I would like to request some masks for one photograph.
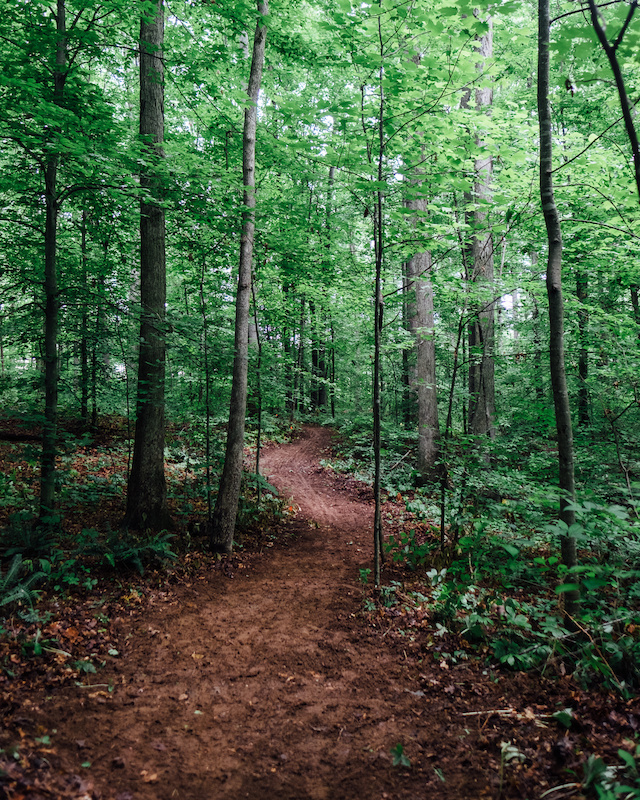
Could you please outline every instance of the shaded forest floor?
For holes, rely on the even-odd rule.
[[[25,661],[9,628],[0,643],[1,675],[0,798],[99,798],[103,800],[202,799],[301,800],[390,798],[581,798],[583,766],[591,754],[617,764],[617,748],[630,748],[640,726],[639,705],[604,690],[582,690],[572,679],[498,670],[475,658],[442,658],[464,645],[436,632],[427,612],[409,605],[390,610],[372,602],[371,590],[360,582],[361,571],[370,567],[373,505],[369,488],[319,465],[331,452],[330,430],[306,427],[294,442],[270,446],[263,452],[262,471],[298,512],[282,519],[276,539],[259,541],[227,560],[193,555],[168,580],[157,576],[112,586],[112,591],[52,607],[42,655]],[[550,715],[571,707],[574,721],[567,730]],[[95,673],[81,669],[90,654],[104,666]],[[387,520],[405,513],[389,501],[384,510]],[[403,573],[386,571],[384,580],[404,581]]]

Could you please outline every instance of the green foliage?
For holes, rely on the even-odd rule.
[[[0,607],[11,607],[23,603],[31,605],[36,601],[39,592],[31,587],[45,576],[42,572],[33,572],[25,578],[22,577],[23,571],[23,564],[21,555],[16,553],[4,575],[0,567]]]
[[[640,796],[640,745],[636,745],[635,752],[631,753],[623,749],[618,749],[618,755],[622,763],[616,766],[608,766],[602,758],[593,755],[589,756],[583,766],[583,772],[582,787],[593,794],[598,800],[637,800]]]
[[[416,538],[416,530],[410,530],[409,532],[401,531],[397,536],[393,534],[390,535],[384,545],[386,551],[391,555],[392,561],[397,562],[401,561],[407,564],[413,570],[424,566],[430,562],[434,549],[434,545],[429,542],[425,542],[419,543]]]
[[[146,567],[156,564],[160,564],[168,560],[173,560],[177,557],[171,548],[171,540],[175,538],[173,534],[166,532],[143,534],[136,534],[129,531],[110,531],[104,536],[91,529],[84,529],[78,539],[76,554],[81,555],[87,555],[96,556],[115,569],[119,570],[135,568],[142,576]],[[72,558],[69,568],[75,567],[76,561]]]
[[[401,743],[397,743],[395,747],[391,749],[392,760],[393,766],[398,766],[406,768],[411,768],[411,762],[409,758],[405,755],[404,747]]]
[[[6,558],[19,554],[23,559],[32,561],[50,557],[53,549],[56,545],[56,532],[53,526],[37,521],[29,511],[19,511],[10,516],[8,526],[0,532],[0,551]]]

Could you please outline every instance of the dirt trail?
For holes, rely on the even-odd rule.
[[[358,568],[369,565],[372,505],[340,491],[339,480],[319,468],[317,456],[331,447],[328,430],[307,427],[298,441],[264,451],[264,473],[282,492],[292,496],[301,509],[290,528],[295,537],[237,568],[233,578],[205,575],[190,585],[154,594],[151,604],[133,624],[121,654],[90,682],[116,685],[112,692],[71,687],[36,703],[33,711],[43,731],[57,729],[52,738],[61,757],[58,768],[91,776],[96,796],[106,800],[195,800],[215,798],[266,800],[482,797],[497,780],[497,763],[485,753],[475,753],[473,768],[459,737],[465,735],[455,699],[422,674],[417,658],[403,657],[362,622]],[[392,765],[391,749],[401,742],[413,765],[409,771]],[[445,784],[435,770],[444,768]]]

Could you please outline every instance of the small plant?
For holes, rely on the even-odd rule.
[[[158,561],[174,560],[177,556],[171,549],[171,540],[175,536],[166,532],[161,532],[151,536],[136,538],[129,533],[114,532],[109,535],[104,546],[104,558],[113,568],[134,567],[142,576],[146,565]]]
[[[368,583],[371,572],[371,568],[359,568],[359,579],[362,584],[365,585]]]
[[[11,605],[17,603],[25,602],[32,606],[37,598],[38,592],[32,588],[33,584],[45,576],[43,572],[35,572],[28,576],[25,580],[21,580],[21,575],[23,570],[22,563],[22,555],[16,554],[7,571],[4,576],[0,568],[0,607]]]
[[[397,743],[395,747],[391,749],[392,760],[393,766],[398,766],[407,768],[411,768],[411,763],[410,759],[406,756],[404,751],[404,747],[401,743]]]
[[[29,511],[23,511],[11,515],[8,526],[0,535],[0,550],[6,558],[20,554],[23,559],[35,560],[49,556],[55,547],[54,526],[39,523]]]
[[[408,533],[404,531],[400,532],[398,536],[390,535],[385,547],[394,562],[404,561],[410,568],[414,570],[427,564],[432,554],[434,547],[432,543],[426,542],[418,542],[416,538],[416,531],[411,529]]]

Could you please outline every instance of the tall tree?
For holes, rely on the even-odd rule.
[[[468,199],[474,207],[467,215],[473,235],[468,248],[469,263],[467,267],[473,283],[485,290],[481,294],[476,313],[469,326],[469,398],[468,421],[470,433],[495,438],[494,326],[494,302],[486,295],[493,292],[494,269],[493,238],[491,230],[488,226],[489,216],[487,209],[491,201],[491,189],[493,162],[491,154],[487,151],[475,159],[473,193]],[[481,82],[486,63],[493,55],[493,22],[489,16],[487,32],[478,39],[477,51],[482,59],[476,66]],[[488,113],[492,104],[492,89],[486,85],[475,89],[475,108],[478,113]],[[479,135],[475,144],[480,148],[485,147]]]
[[[577,564],[576,542],[570,527],[576,522],[572,504],[575,498],[574,457],[572,425],[565,367],[564,342],[564,308],[561,273],[562,259],[562,236],[560,219],[554,196],[553,181],[553,154],[551,113],[549,97],[550,65],[550,23],[549,0],[539,0],[538,29],[538,79],[537,98],[540,138],[540,196],[547,234],[547,260],[546,283],[549,306],[550,338],[549,348],[551,381],[554,401],[558,447],[560,498],[560,517],[565,526],[561,541],[563,561],[569,569]],[[565,592],[565,607],[568,614],[573,615],[578,609],[579,593],[576,588]]]
[[[411,393],[417,398],[418,449],[416,467],[420,483],[425,483],[435,477],[439,448],[439,431],[437,399],[433,288],[431,277],[431,252],[425,251],[414,255],[405,262],[405,286],[407,297],[405,305],[409,330],[414,338],[415,362],[409,365],[409,385]],[[419,212],[426,212],[426,199],[419,198],[405,201],[406,208]]]
[[[59,298],[57,267],[57,245],[58,217],[61,200],[58,185],[58,173],[60,157],[57,148],[53,146],[44,166],[46,219],[45,228],[45,270],[44,274],[45,310],[44,360],[45,366],[45,407],[41,464],[40,519],[50,516],[54,508],[55,496],[55,469],[57,434],[58,396],[58,378],[59,372],[58,349]],[[62,109],[67,72],[67,40],[65,0],[57,0],[55,19],[56,30],[55,45],[55,60],[53,70],[53,103]]]
[[[248,376],[248,343],[249,313],[251,297],[252,263],[255,226],[255,155],[258,105],[265,53],[267,29],[268,0],[257,0],[258,18],[255,32],[249,82],[247,92],[249,98],[244,115],[243,144],[243,218],[236,306],[233,374],[225,460],[217,499],[210,525],[210,546],[213,551],[231,553],[240,492],[243,458]]]
[[[140,175],[140,185],[143,194],[140,205],[140,302],[141,308],[136,423],[132,467],[128,484],[127,503],[124,525],[135,529],[148,528],[157,530],[170,526],[164,465],[165,415],[166,287],[165,236],[165,213],[161,202],[162,182],[160,165],[163,158],[164,122],[164,17],[163,0],[155,0],[152,14],[148,17],[143,9],[140,28],[140,134],[146,148],[147,157]]]

